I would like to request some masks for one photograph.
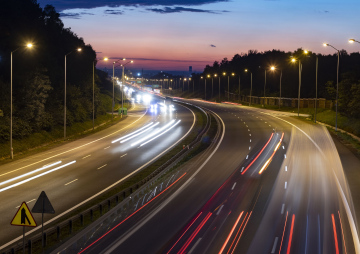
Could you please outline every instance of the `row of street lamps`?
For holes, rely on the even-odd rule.
[[[13,61],[13,53],[19,49],[23,47],[30,49],[33,47],[33,43],[29,43],[24,46],[16,48],[15,50],[11,51],[11,77],[10,84],[11,82],[10,95],[10,150],[10,156],[12,160],[14,156],[12,141],[13,137],[12,133],[13,129],[13,102],[12,104],[13,98]],[[65,55],[65,71],[64,94],[64,141],[66,138],[66,104],[67,98],[66,100],[67,80],[67,56],[75,51],[80,52],[82,51],[82,48],[78,48],[71,51]],[[106,58],[96,59],[93,62],[93,92],[92,109],[92,113],[93,131],[94,129],[95,107],[94,108],[95,94],[95,65],[96,61],[104,60],[102,61],[108,61],[108,58],[104,57]],[[123,67],[122,73],[123,85],[124,83],[124,66],[129,63],[133,63],[133,61],[129,61],[129,62],[119,65]],[[113,84],[113,94],[112,113],[113,115],[114,99],[114,83]],[[124,58],[114,62],[114,64],[121,60],[127,60]],[[122,109],[123,107],[123,92],[122,94]],[[112,81],[114,82],[114,76]],[[114,65],[113,68],[114,70]]]

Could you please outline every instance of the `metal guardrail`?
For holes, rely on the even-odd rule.
[[[71,235],[74,231],[74,227],[83,227],[87,217],[92,223],[96,217],[100,217],[111,210],[113,212],[100,221],[101,225],[96,227],[94,232],[90,233],[90,238],[99,234],[109,227],[109,222],[112,222],[122,218],[127,215],[129,211],[134,211],[130,207],[142,196],[147,195],[148,189],[152,187],[157,180],[165,174],[184,158],[198,144],[209,129],[211,124],[209,113],[201,108],[191,104],[182,102],[183,104],[187,104],[197,108],[203,112],[206,116],[206,122],[205,126],[195,139],[188,145],[189,149],[186,148],[181,150],[170,159],[144,179],[124,190],[78,214],[45,230],[43,235],[44,239],[44,248],[46,247],[48,241],[56,241],[58,245],[62,243],[61,236],[66,235]],[[26,253],[32,253],[34,243],[42,241],[42,234],[38,233],[30,237],[25,245]],[[22,240],[9,247],[6,251],[1,251],[2,254],[9,254],[22,253],[23,247]],[[74,253],[74,248],[79,250],[79,244],[77,241],[75,245],[67,251],[65,250],[59,253]],[[168,180],[168,184],[176,179],[173,173]],[[107,218],[112,216],[112,219],[106,223]],[[156,196],[156,191],[152,190],[153,196]],[[153,188],[157,189],[157,185]],[[137,205],[137,209],[141,207]]]

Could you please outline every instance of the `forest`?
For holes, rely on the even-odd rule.
[[[64,124],[65,58],[66,54],[67,75],[66,80],[66,93],[67,127],[77,123],[92,119],[93,87],[93,64],[96,64],[96,53],[92,47],[70,29],[65,27],[54,7],[50,5],[41,8],[36,0],[13,0],[11,1],[3,1],[0,10],[1,23],[0,29],[0,109],[2,113],[0,117],[0,142],[8,141],[10,137],[9,131],[10,113],[11,66],[12,66],[13,110],[13,139],[20,139],[28,136],[33,133],[43,131],[49,131]],[[105,114],[111,107],[111,99],[106,95],[108,90],[112,90],[112,84],[105,72],[96,69],[95,78],[95,117]],[[26,47],[28,43],[33,44],[31,48]],[[81,51],[76,50],[81,47]]]

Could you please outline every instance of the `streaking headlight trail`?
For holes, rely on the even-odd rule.
[[[0,186],[6,184],[27,176],[31,174],[33,174],[43,170],[59,164],[63,161],[57,161],[57,162],[44,166],[43,167],[30,172],[24,174],[13,178],[5,181],[4,182],[0,182]]]
[[[177,120],[179,121],[177,122],[168,129],[160,134],[151,139],[140,145],[140,147],[152,141],[160,136],[164,134],[170,130],[178,124],[179,124],[181,120]]]
[[[137,136],[142,134],[152,128],[158,125],[160,123],[158,122],[156,123],[153,125],[152,125],[144,130],[140,132],[125,139],[119,142],[122,143],[123,143]]]
[[[68,163],[55,168],[48,171],[44,172],[40,174],[29,178],[14,184],[0,189],[0,192],[2,192],[4,191],[12,188],[18,186],[35,179],[47,174],[48,174],[55,171],[70,165],[76,163],[76,161],[75,160]]]
[[[113,141],[111,142],[114,143],[121,140],[133,135],[150,126],[154,123],[152,122],[139,129],[135,131],[120,138]]]
[[[161,128],[152,133],[138,141],[137,141],[130,145],[133,146],[134,146],[140,143],[142,143],[146,140],[154,136],[155,136],[159,133],[165,130],[175,122],[174,118],[173,120],[172,120],[167,124]]]

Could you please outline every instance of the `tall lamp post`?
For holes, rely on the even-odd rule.
[[[124,69],[127,64],[132,63],[135,61],[131,60],[127,62],[126,63],[121,65],[122,67],[122,87],[121,92],[122,90],[121,97],[121,119],[123,115],[123,94],[125,81],[124,76]],[[122,60],[126,60],[125,58]]]
[[[94,106],[95,96],[95,91],[94,93],[95,87],[95,62],[98,61],[102,60],[106,61],[109,59],[105,57],[106,58],[100,59],[95,59],[93,62],[93,97],[92,106],[93,120],[92,118],[93,126],[93,131],[94,129],[94,122],[95,110]]]
[[[64,95],[64,141],[66,138],[66,87],[67,89],[66,80],[66,73],[67,75],[66,71],[67,69],[66,67],[67,59],[67,55],[71,54],[74,50],[66,54],[65,55],[65,78]],[[81,48],[77,48],[76,51],[80,52],[82,50]]]
[[[230,75],[227,76],[228,78],[228,101],[230,101],[229,97],[230,93],[229,86],[229,79]],[[223,72],[223,75],[226,76],[226,73],[227,72]],[[233,76],[236,74],[232,73],[230,74]]]
[[[336,98],[336,114],[335,127],[335,131],[337,131],[337,123],[338,107],[338,88],[339,72],[339,61],[340,51],[333,46],[327,43],[322,44],[325,46],[327,46],[331,47],[337,51],[338,58],[337,65],[337,81]]]
[[[213,76],[212,79],[212,89],[211,98],[213,98]],[[214,77],[217,77],[217,74],[214,74]]]
[[[252,72],[251,72],[247,69],[245,69],[245,72],[250,72],[251,76],[251,82],[250,95],[249,106],[251,106],[251,102],[252,92]]]
[[[115,87],[114,89],[115,85],[115,75],[114,77],[115,64],[119,62],[121,60],[125,60],[127,59],[123,58],[121,59],[120,59],[116,61],[113,62],[113,89],[112,104],[112,119],[113,121],[114,107],[115,102],[114,93],[115,93],[114,91]]]
[[[12,160],[13,158],[13,153],[12,140],[13,118],[12,120],[13,111],[13,107],[12,102],[13,98],[12,94],[13,94],[13,74],[13,53],[19,49],[21,47],[19,47],[12,51],[11,52],[11,81],[10,98],[10,105],[11,103],[10,110],[10,155]],[[28,48],[32,48],[33,44],[29,43],[24,47]]]
[[[280,82],[279,97],[279,108],[280,110],[281,102],[281,88],[282,74],[282,68],[280,71]],[[275,71],[276,69],[276,67],[275,66],[271,66],[270,69],[271,71]]]

